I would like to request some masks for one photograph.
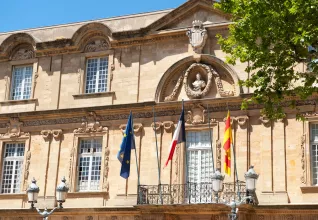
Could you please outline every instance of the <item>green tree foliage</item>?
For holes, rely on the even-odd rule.
[[[226,61],[234,65],[237,60],[250,63],[245,70],[252,76],[247,80],[239,82],[241,85],[255,89],[253,96],[242,103],[242,108],[247,109],[249,103],[257,103],[265,105],[261,112],[272,119],[284,117],[284,98],[297,95],[298,98],[305,99],[312,95],[318,89],[312,86],[317,83],[318,69],[317,55],[318,43],[318,0],[221,0],[221,3],[215,3],[214,7],[232,15],[233,24],[229,28],[229,36],[224,36],[218,35],[219,42],[223,51],[229,54]],[[305,64],[309,67],[303,71],[303,68],[294,68],[300,64]],[[288,106],[295,107],[293,101],[287,102]]]

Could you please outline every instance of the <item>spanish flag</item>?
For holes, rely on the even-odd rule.
[[[228,112],[225,124],[225,130],[223,143],[223,147],[225,151],[225,155],[224,168],[226,174],[231,175],[231,153],[232,137],[232,133],[230,116],[230,112],[228,110]]]

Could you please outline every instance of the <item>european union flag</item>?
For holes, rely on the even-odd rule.
[[[134,149],[135,149],[135,143],[133,129],[133,125],[132,112],[130,112],[129,118],[127,123],[123,139],[121,146],[117,156],[118,160],[120,161],[122,165],[121,167],[120,176],[126,179],[129,177],[130,173],[131,154],[131,150]]]

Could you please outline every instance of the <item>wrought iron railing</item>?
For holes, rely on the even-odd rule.
[[[216,199],[212,189],[212,183],[188,183],[186,184],[175,184],[171,185],[167,184],[155,185],[140,185],[138,188],[138,199],[137,203],[141,205],[157,205],[164,204],[162,205],[173,204],[180,204],[217,203]],[[241,182],[237,183],[223,183],[223,191],[219,195],[219,202],[228,202],[232,199],[241,200],[238,197],[244,198],[243,197],[247,196],[245,185],[245,182]]]

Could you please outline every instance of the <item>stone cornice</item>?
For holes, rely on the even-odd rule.
[[[153,118],[152,107],[155,106],[157,117],[172,116],[176,116],[180,115],[181,105],[181,101],[174,101],[176,102],[161,103],[149,102],[128,104],[103,106],[84,108],[77,108],[54,110],[40,111],[5,114],[0,114],[0,128],[6,128],[9,118],[19,117],[25,127],[47,126],[52,125],[58,125],[76,123],[82,123],[83,116],[84,116],[89,112],[94,112],[100,116],[100,122],[108,122],[122,120],[127,120],[130,110],[133,110],[134,119],[144,119]],[[222,98],[185,101],[185,110],[190,110],[191,104],[200,104],[205,105],[209,104],[209,112],[212,114],[220,112],[226,112],[228,109],[233,112],[238,111],[235,115],[239,116],[242,115],[241,105],[242,99],[251,96],[250,94],[245,94],[240,97]],[[314,98],[310,100],[300,100],[296,101],[296,106],[313,106],[317,104]],[[254,105],[250,105],[248,110],[244,110],[244,116],[248,111],[259,110],[263,106],[256,104]]]

